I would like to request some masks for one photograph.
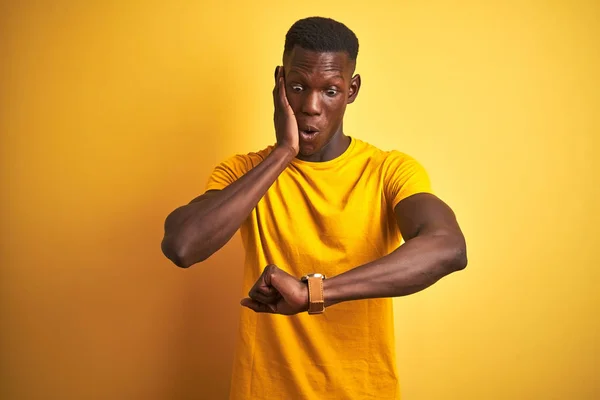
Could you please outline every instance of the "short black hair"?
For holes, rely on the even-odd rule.
[[[318,17],[311,17],[299,20],[292,25],[286,35],[284,50],[284,54],[290,52],[296,45],[306,50],[321,52],[346,52],[352,61],[356,61],[358,53],[359,44],[356,36],[353,31],[343,24],[330,18]]]

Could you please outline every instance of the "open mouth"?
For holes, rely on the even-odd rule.
[[[299,132],[302,139],[306,141],[310,141],[315,139],[319,132],[319,131],[316,127],[308,125],[303,125],[305,126],[300,126]]]

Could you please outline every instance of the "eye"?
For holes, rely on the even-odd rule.
[[[291,84],[291,88],[293,92],[301,92],[303,90],[302,86],[297,84],[293,84],[292,86]]]
[[[337,95],[339,90],[332,88],[326,90],[326,95],[330,97],[333,97]]]

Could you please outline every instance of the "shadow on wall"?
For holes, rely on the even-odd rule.
[[[240,252],[235,250],[236,245],[241,247],[240,239],[236,237],[221,251],[202,264],[195,266],[193,270],[179,272],[182,291],[178,295],[179,304],[173,303],[173,323],[177,327],[168,338],[169,351],[167,356],[169,360],[165,365],[172,365],[177,367],[164,398],[181,399],[198,399],[203,398],[226,399],[229,391],[231,369],[238,324],[241,277],[243,258]],[[198,377],[202,377],[200,385]]]
[[[15,71],[1,98],[16,98],[4,122],[12,134],[3,137],[10,168],[2,217],[10,233],[10,245],[0,254],[4,273],[1,281],[3,329],[0,335],[1,370],[0,399],[219,399],[227,397],[241,292],[242,257],[238,238],[204,263],[183,271],[170,263],[160,251],[164,220],[169,212],[203,192],[207,177],[216,163],[226,156],[218,145],[234,138],[235,122],[231,117],[230,98],[236,83],[235,75],[226,70],[230,62],[222,51],[210,48],[210,60],[194,58],[194,65],[187,64],[186,53],[171,50],[170,43],[186,43],[178,37],[158,43],[150,35],[157,30],[124,20],[115,22],[118,12],[99,15],[94,12],[50,15],[23,10],[23,24],[16,23],[9,37],[13,42],[10,68]],[[84,16],[101,21],[102,29],[89,29]]]
[[[160,293],[165,277],[170,284],[167,296],[169,307],[163,310],[163,318],[165,336],[162,342],[157,344],[161,360],[156,363],[164,368],[163,372],[170,377],[158,398],[181,399],[223,399],[228,397],[240,308],[242,278],[244,257],[238,231],[229,243],[203,263],[197,264],[187,269],[180,269],[160,254],[161,261],[157,263],[153,256],[153,271],[158,268],[153,284]],[[227,98],[234,95],[235,79],[220,80],[219,75],[233,76],[221,68],[213,74],[206,74],[201,82],[202,92],[193,95],[199,98],[215,93],[220,95],[191,103],[202,104],[195,112],[197,116],[189,126],[176,133],[184,137],[191,146],[181,148],[181,157],[175,161],[178,165],[172,176],[166,176],[163,182],[157,182],[155,197],[163,193],[177,193],[177,201],[161,201],[161,213],[153,210],[141,220],[157,222],[162,225],[164,219],[172,209],[187,202],[203,192],[205,183],[216,164],[230,155],[220,150],[219,144],[235,139],[236,127],[231,118],[231,105]],[[160,251],[161,235],[148,238],[154,249]],[[226,60],[216,61],[216,65],[229,65]],[[156,231],[154,227],[148,226],[148,232]]]

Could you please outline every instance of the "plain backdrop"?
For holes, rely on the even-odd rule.
[[[429,171],[437,194],[454,208],[468,241],[469,267],[420,293],[395,300],[398,357],[403,398],[413,400],[452,399],[599,399],[600,307],[600,191],[598,154],[600,142],[600,4],[596,1],[259,1],[2,1],[0,8],[0,226],[2,230],[0,264],[0,398],[10,400],[98,399],[131,400],[223,399],[227,397],[240,300],[243,253],[238,236],[207,262],[182,271],[161,256],[160,246],[165,216],[200,193],[213,167],[228,156],[261,149],[274,142],[272,96],[274,66],[280,64],[285,32],[295,20],[312,15],[328,16],[346,23],[361,40],[357,69],[364,83],[356,102],[348,107],[345,132],[384,149],[397,149],[418,158]]]

